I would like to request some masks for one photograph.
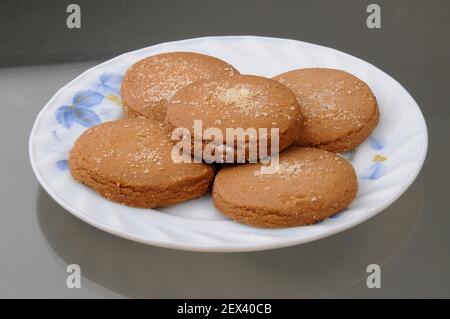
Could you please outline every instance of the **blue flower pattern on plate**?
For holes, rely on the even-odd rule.
[[[91,126],[102,123],[100,116],[94,111],[95,106],[101,104],[104,98],[117,104],[121,104],[120,93],[120,89],[122,81],[122,75],[113,73],[104,73],[99,77],[99,82],[94,85],[95,90],[85,90],[76,92],[72,100],[72,104],[60,106],[55,112],[55,116],[58,123],[67,129],[70,129],[75,122],[85,127],[91,127]],[[68,170],[68,160],[63,159],[56,162],[56,167],[62,171]],[[60,140],[55,129],[52,133],[55,138],[60,141]]]
[[[380,150],[384,148],[384,142],[380,139],[376,138],[373,136],[369,136],[368,140],[372,148],[376,150]]]
[[[56,163],[57,168],[61,170],[62,171],[64,171],[68,169],[68,160],[64,159],[62,160],[58,160]]]
[[[361,176],[362,179],[374,180],[379,178],[384,175],[385,167],[384,163],[387,159],[386,156],[379,154],[375,154],[372,159],[373,164],[366,168],[363,172]],[[369,136],[368,140],[371,147],[376,150],[382,150],[386,144],[382,140],[373,136]]]
[[[119,96],[120,94],[120,89],[122,81],[122,76],[117,74],[111,73],[105,73],[100,76],[100,81],[96,86],[97,89],[102,92],[106,95],[114,95]]]
[[[373,180],[377,179],[383,175],[384,171],[384,166],[382,162],[380,161],[376,161],[374,164],[369,167],[365,169],[362,175],[362,179],[366,179]]]
[[[64,105],[59,107],[55,113],[58,123],[65,127],[65,128],[70,129],[73,123],[77,123],[85,127],[89,127],[96,124],[99,124],[101,121],[100,117],[90,108],[101,103],[104,97],[103,95],[97,92],[90,90],[86,90],[84,91],[78,91],[73,98],[72,105]]]

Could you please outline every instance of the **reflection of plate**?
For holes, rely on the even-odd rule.
[[[335,50],[319,46],[291,40],[256,37],[210,37],[167,43],[124,54],[87,71],[58,91],[39,114],[30,137],[30,160],[35,173],[43,187],[58,203],[79,218],[101,229],[126,238],[149,244],[180,249],[206,251],[238,251],[261,250],[297,244],[328,236],[358,224],[380,212],[394,201],[408,188],[419,172],[425,158],[427,146],[427,131],[423,117],[416,103],[401,85],[382,71],[364,61]],[[253,228],[227,220],[215,210],[209,198],[205,197],[174,206],[155,210],[131,208],[108,201],[88,188],[74,181],[67,169],[67,154],[76,138],[90,125],[118,118],[122,114],[118,92],[121,76],[131,64],[142,57],[168,51],[193,51],[216,56],[232,64],[243,73],[251,73],[269,77],[291,69],[303,67],[328,67],[342,69],[354,74],[369,84],[378,99],[381,115],[379,125],[370,138],[348,157],[356,169],[359,179],[359,195],[347,210],[321,223],[311,226],[272,230]]]

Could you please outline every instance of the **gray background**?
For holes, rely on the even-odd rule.
[[[0,297],[312,297],[450,297],[450,206],[448,198],[450,175],[449,165],[450,109],[448,100],[450,61],[450,2],[409,0],[369,1],[358,0],[280,1],[72,1],[1,1],[0,9],[0,146]],[[236,35],[240,34],[272,36],[302,40],[333,47],[371,62],[401,82],[421,106],[429,129],[429,151],[423,170],[411,188],[393,205],[369,221],[343,233],[308,244],[270,251],[234,254],[193,253],[146,246],[121,239],[100,231],[78,220],[56,204],[39,186],[31,170],[28,159],[28,137],[36,115],[55,91],[84,70],[99,62],[123,52],[161,42],[207,35]],[[65,27],[65,7],[72,2],[78,3],[82,10],[82,29],[70,30]],[[370,30],[365,26],[366,6],[372,2],[380,4],[382,11],[382,29]],[[370,290],[365,285],[367,264],[378,263],[382,268],[382,288]],[[82,270],[82,288],[70,290],[66,286],[66,264],[78,263]]]

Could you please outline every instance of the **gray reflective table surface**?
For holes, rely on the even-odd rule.
[[[0,122],[0,297],[83,297],[87,298],[108,297],[263,297],[286,298],[319,297],[450,297],[450,206],[449,202],[450,176],[449,163],[450,111],[442,105],[439,114],[424,111],[429,131],[429,149],[427,159],[420,175],[407,192],[389,208],[370,220],[345,232],[314,242],[288,248],[249,253],[215,254],[187,252],[147,246],[122,239],[98,230],[79,220],[59,206],[39,185],[30,167],[28,156],[28,137],[36,115],[56,90],[96,62],[0,69],[0,103],[2,112]],[[66,285],[66,264],[80,264],[82,274],[81,289],[68,289]],[[381,265],[382,283],[380,289],[368,289],[366,285],[366,266],[373,263]],[[430,94],[435,90],[431,83],[423,83],[422,102],[437,103],[439,98]]]

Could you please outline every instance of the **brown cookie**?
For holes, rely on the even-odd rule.
[[[164,120],[166,104],[176,91],[189,84],[200,79],[209,78],[216,76],[223,76],[240,73],[227,63],[219,59],[209,56],[201,54],[189,52],[169,52],[148,57],[137,62],[130,67],[125,74],[121,89],[123,107],[126,114],[130,117],[145,117],[151,119]]]
[[[142,118],[128,118],[104,123],[91,128],[86,131],[79,137],[70,153],[69,161],[70,171],[76,180],[92,188],[102,195],[109,199],[126,205],[140,207],[153,207],[170,205],[201,196],[207,192],[212,182],[214,174],[214,169],[206,164],[188,163],[174,163],[171,158],[172,144],[168,137],[168,132],[162,123]]]
[[[295,143],[301,127],[301,116],[299,106],[293,93],[285,86],[276,81],[259,76],[247,75],[237,75],[230,77],[218,77],[212,80],[201,80],[193,83],[179,90],[169,101],[167,107],[167,120],[172,129],[179,128],[185,128],[189,130],[191,139],[203,143],[203,148],[212,141],[219,144],[225,144],[237,154],[238,149],[245,150],[245,157],[248,161],[251,141],[254,141],[258,148],[263,139],[268,146],[266,150],[269,155],[272,142],[271,129],[278,129],[280,151]],[[194,120],[200,120],[204,134],[208,128],[219,129],[222,139],[217,137],[195,136],[194,127]],[[249,133],[245,138],[245,143],[239,144],[237,138],[226,143],[227,129],[238,129],[238,127]],[[258,153],[254,158],[265,157],[263,153]]]
[[[379,117],[378,108],[376,99],[368,85],[356,77],[346,72],[340,70],[321,68],[309,68],[295,70],[278,75],[274,79],[290,88],[296,96],[301,108],[303,119],[302,135],[299,134],[298,145],[315,147],[334,152],[342,152],[354,149],[366,139],[377,125]]]
[[[355,197],[357,192],[357,178],[352,165],[339,155],[319,149],[294,146],[279,155],[279,164],[272,167],[260,163],[229,166],[220,170],[216,176],[213,186],[213,198],[215,206],[224,214],[236,221],[259,227],[278,228],[312,224],[323,220],[337,213],[347,207]]]

